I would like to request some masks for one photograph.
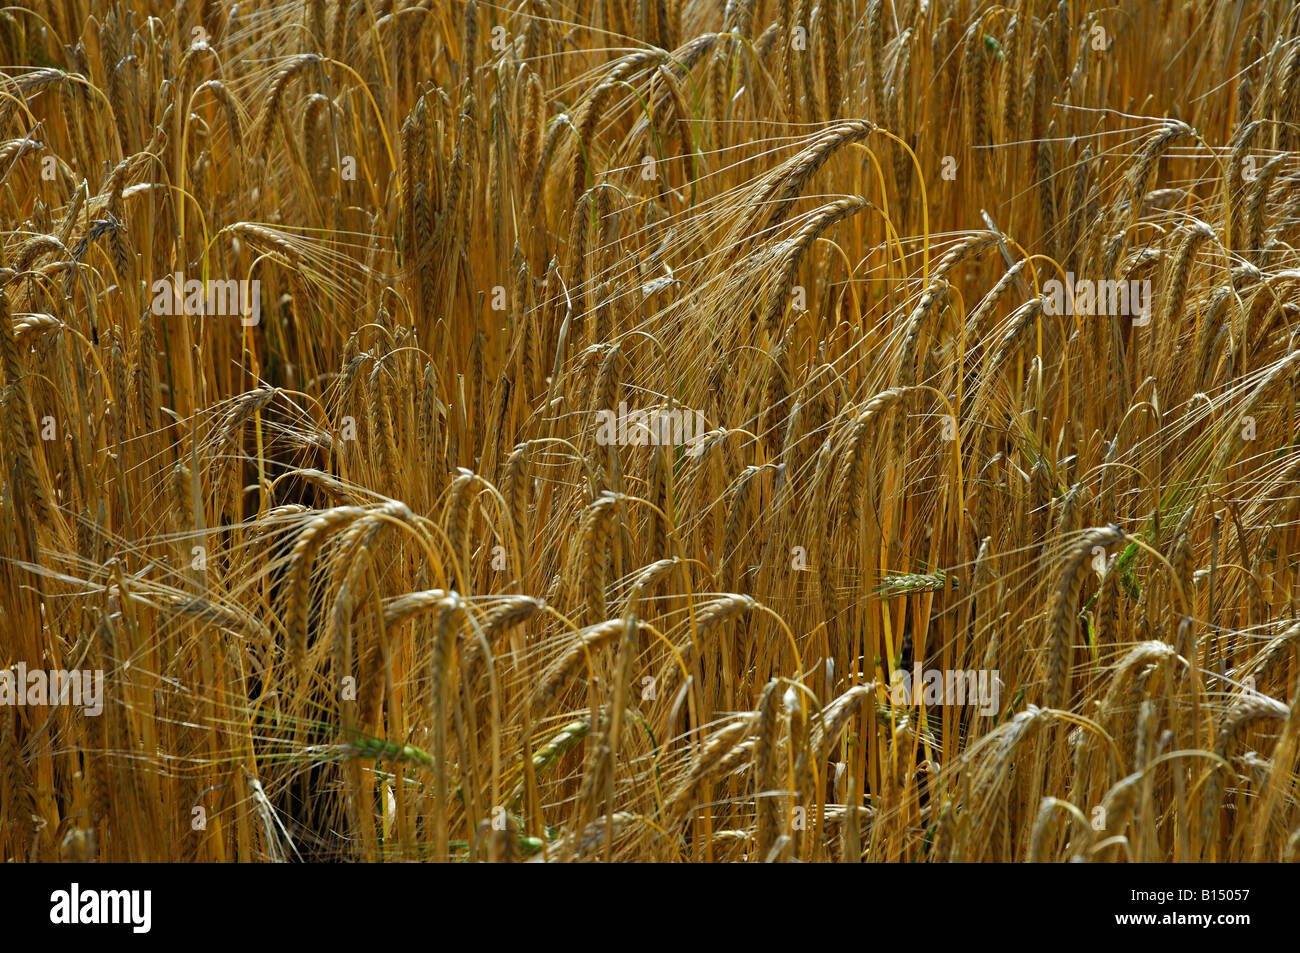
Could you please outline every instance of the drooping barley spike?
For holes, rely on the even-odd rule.
[[[724,773],[727,758],[739,749],[754,725],[754,718],[751,714],[734,718],[710,734],[694,755],[686,771],[684,779],[667,799],[669,817],[678,818],[694,807],[693,798],[701,786],[711,778]]]
[[[756,601],[749,596],[738,594],[731,594],[705,604],[698,609],[696,615],[697,633],[701,638],[711,630],[729,619],[744,613],[753,611],[757,605]]]
[[[1172,120],[1160,131],[1149,137],[1140,150],[1132,166],[1128,180],[1130,208],[1135,221],[1142,208],[1142,201],[1151,177],[1151,172],[1155,165],[1176,139],[1190,135],[1192,131],[1187,124]]]
[[[267,153],[272,132],[277,124],[285,93],[292,80],[307,68],[320,63],[320,57],[313,53],[303,53],[291,56],[278,71],[273,78],[265,100],[256,120],[255,125],[259,131],[257,137],[259,152],[264,155]]]
[[[1004,272],[988,293],[968,315],[968,355],[973,365],[975,360],[987,347],[988,322],[995,313],[1001,301],[1020,276],[1021,272],[1027,263],[1026,259],[1021,259]]]
[[[1198,248],[1205,241],[1213,237],[1213,231],[1203,223],[1197,223],[1188,229],[1182,241],[1178,246],[1169,269],[1168,277],[1163,296],[1164,307],[1160,316],[1158,327],[1164,329],[1173,329],[1179,325],[1175,323],[1181,320],[1191,266]]]
[[[1054,140],[1056,136],[1056,124],[1054,119],[1048,126],[1045,141],[1037,143],[1035,178],[1039,202],[1041,237],[1055,253],[1053,257],[1059,257],[1058,245],[1061,237],[1059,233],[1058,204],[1056,194]]]
[[[797,107],[799,101],[797,84],[798,80],[798,72],[793,62],[794,56],[794,32],[797,22],[793,17],[791,5],[794,0],[777,0],[778,43],[780,52],[782,87],[785,94],[786,122],[797,122],[799,118]]]
[[[672,557],[658,560],[644,567],[635,574],[628,588],[628,595],[624,604],[624,613],[630,610],[634,610],[643,593],[648,592],[661,580],[681,564],[680,557]]]
[[[992,246],[999,239],[996,235],[989,233],[980,233],[963,238],[932,267],[930,275],[932,283],[942,278],[953,268],[967,257],[978,251]]]
[[[1070,267],[1076,267],[1076,263],[1081,259],[1082,251],[1080,247],[1083,241],[1087,217],[1087,202],[1092,186],[1092,175],[1093,153],[1091,147],[1085,146],[1076,163],[1073,187],[1070,197],[1069,217],[1061,248]]]
[[[446,523],[448,539],[462,576],[462,587],[467,589],[469,572],[468,562],[469,546],[469,533],[472,503],[472,488],[477,479],[475,473],[461,467],[451,484],[448,497]]]
[[[1228,240],[1230,248],[1237,249],[1242,248],[1246,240],[1245,230],[1243,224],[1246,220],[1239,197],[1244,190],[1242,184],[1245,180],[1245,163],[1261,121],[1255,120],[1244,124],[1237,132],[1229,156],[1225,186],[1231,202],[1231,215],[1228,224]]]
[[[671,517],[672,506],[669,501],[670,466],[666,449],[661,444],[652,447],[649,456],[648,499],[666,516],[660,516],[659,512],[650,511],[647,518],[646,531],[646,545],[650,554],[654,556],[666,555],[669,550],[669,523],[665,517]]]
[[[1043,312],[1044,305],[1042,297],[1024,303],[1006,319],[1008,328],[993,351],[985,372],[985,382],[992,382],[1004,367],[1019,345],[1021,336]]]
[[[585,510],[579,530],[578,538],[581,556],[579,564],[580,577],[578,583],[589,618],[593,621],[603,619],[607,612],[605,599],[607,550],[611,530],[619,504],[618,496],[605,491]]]
[[[780,320],[790,299],[796,271],[806,250],[820,234],[842,220],[868,207],[869,203],[861,197],[855,196],[838,200],[821,207],[811,214],[806,224],[790,239],[784,245],[785,250],[780,265],[780,280],[766,310],[763,326],[771,338],[775,338],[780,330]]]
[[[534,750],[532,760],[533,772],[540,772],[554,764],[563,755],[589,735],[592,723],[587,719],[581,719],[569,723],[542,745]],[[506,801],[508,810],[519,810],[525,793],[525,781],[522,777]]]
[[[445,820],[449,799],[447,741],[447,723],[448,709],[456,703],[452,678],[452,656],[457,635],[464,616],[464,605],[458,593],[450,592],[440,603],[436,617],[429,671],[429,680],[433,717],[433,739],[432,752],[434,763],[436,846],[439,854],[445,853],[448,827]]]
[[[513,522],[516,540],[525,552],[521,556],[528,552],[530,544],[530,533],[529,508],[531,504],[531,478],[527,443],[522,443],[515,446],[505,463],[505,470],[501,485],[501,491],[508,508],[504,518]]]
[[[899,38],[899,49],[895,61],[889,96],[891,103],[890,118],[896,135],[915,143],[916,137],[914,127],[914,96],[912,80],[912,31],[909,27]],[[900,226],[908,221],[911,207],[911,187],[915,172],[913,165],[902,144],[893,143],[893,163],[895,184],[898,191],[897,202],[897,213]]]
[[[745,549],[741,543],[749,538],[748,532],[752,527],[750,519],[755,478],[763,468],[750,465],[738,476],[729,493],[730,504],[724,530],[724,540],[721,552],[720,575],[727,589],[736,589],[738,573],[744,560]]]
[[[1267,250],[1265,246],[1265,212],[1269,191],[1283,164],[1289,158],[1285,152],[1272,158],[1258,173],[1247,200],[1246,227],[1247,249],[1256,264],[1263,265],[1266,259]]]
[[[872,105],[877,116],[885,115],[886,104],[883,78],[884,70],[885,45],[882,24],[883,0],[869,0],[866,10],[866,38],[869,50]]]
[[[1249,727],[1261,721],[1286,721],[1291,713],[1288,706],[1259,693],[1252,693],[1238,698],[1224,716],[1215,738],[1214,753],[1223,761],[1227,760],[1236,740],[1244,734]],[[1209,779],[1205,786],[1200,833],[1207,848],[1216,848],[1220,840],[1219,833],[1222,816],[1222,799],[1224,787],[1224,768],[1217,764],[1210,768]]]
[[[770,459],[776,459],[781,455],[784,424],[790,413],[790,389],[793,372],[791,356],[792,342],[795,326],[791,325],[782,336],[772,354],[764,387],[764,399],[763,436],[771,445]]]
[[[463,42],[465,75],[469,82],[473,85],[476,66],[476,60],[478,41],[478,21],[476,0],[467,0],[464,12],[464,27]]]
[[[440,605],[449,593],[441,589],[432,589],[404,593],[384,599],[382,605],[382,617],[385,628],[397,626],[416,615],[427,612]]]
[[[1047,617],[1047,637],[1044,650],[1045,687],[1043,696],[1045,708],[1064,708],[1070,701],[1070,664],[1072,644],[1078,625],[1079,598],[1084,578],[1084,571],[1093,557],[1094,548],[1112,546],[1124,540],[1125,534],[1114,525],[1086,530],[1067,552],[1052,606]]]
[[[848,120],[828,130],[809,146],[784,165],[768,175],[762,187],[753,198],[751,211],[746,215],[736,233],[737,238],[744,236],[769,237],[768,232],[783,220],[805,185],[836,152],[848,144],[863,140],[877,128],[873,123],[863,120]],[[732,255],[739,256],[740,248],[738,243]],[[823,211],[839,204],[832,203],[823,207]]]
[[[646,66],[658,62],[661,54],[651,51],[642,51],[625,56],[594,89],[579,113],[574,131],[576,141],[571,172],[571,202],[575,206],[586,189],[589,176],[594,186],[596,169],[593,164],[595,156],[596,143],[594,135],[610,95],[629,75]]]
[[[540,677],[531,697],[531,704],[534,710],[542,710],[553,700],[570,677],[596,649],[625,634],[627,625],[625,619],[611,619],[583,629],[575,641]]]
[[[656,0],[656,18],[658,29],[658,44],[661,49],[672,50],[676,47],[676,35],[668,0]]]
[[[982,24],[977,21],[968,30],[965,38],[963,57],[963,93],[969,142],[972,149],[972,159],[978,172],[984,167],[985,147],[989,145],[989,130],[986,94],[986,65]]]
[[[341,506],[322,511],[302,528],[290,553],[286,576],[289,581],[289,606],[286,619],[289,632],[290,657],[300,672],[306,658],[308,630],[309,598],[313,565],[316,553],[329,535],[366,515],[367,510],[354,506]]]
[[[5,293],[0,287],[0,362],[4,369],[3,391],[0,395],[0,413],[3,417],[4,434],[10,456],[10,478],[12,487],[21,488],[21,497],[15,495],[15,504],[25,502],[40,523],[47,524],[52,520],[52,509],[37,470],[35,461],[36,433],[32,424],[29,393]],[[19,513],[19,521],[26,526],[25,513]],[[37,554],[34,550],[26,555],[34,559]],[[29,547],[33,539],[29,531]]]
[[[1018,121],[1022,105],[1021,99],[1019,50],[1020,30],[1020,17],[1013,14],[1009,19],[1003,41],[1004,61],[1001,76],[1002,142],[1016,142],[1018,131]]]
[[[811,22],[811,0],[797,0],[796,18],[798,25],[800,42],[794,49],[798,53],[800,84],[804,96],[800,116],[805,116],[811,121],[816,121],[819,116],[817,94],[812,65],[813,45]]]
[[[828,120],[833,121],[838,119],[841,111],[842,87],[840,64],[839,36],[840,0],[824,0],[819,14],[820,42],[822,52],[823,78],[827,98],[826,115]]]
[[[843,447],[833,497],[840,501],[839,518],[845,526],[856,527],[858,522],[858,506],[865,490],[869,439],[871,432],[891,406],[900,400],[906,391],[896,387],[882,392],[869,399],[856,414]]]
[[[778,720],[780,697],[779,682],[774,679],[764,687],[755,713],[757,742],[753,757],[753,771],[756,814],[756,844],[759,857],[766,857],[780,829],[780,810],[774,793],[779,781],[777,769]]]
[[[1119,616],[1120,572],[1117,565],[1120,556],[1117,552],[1109,558],[1102,580],[1097,601],[1097,634],[1096,641],[1098,645],[1116,644],[1119,640]]]

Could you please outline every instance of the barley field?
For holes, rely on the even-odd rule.
[[[0,855],[8,861],[1218,862],[1295,860],[1300,852],[1300,297],[1300,12],[1271,0],[268,0],[28,0],[0,9]]]

